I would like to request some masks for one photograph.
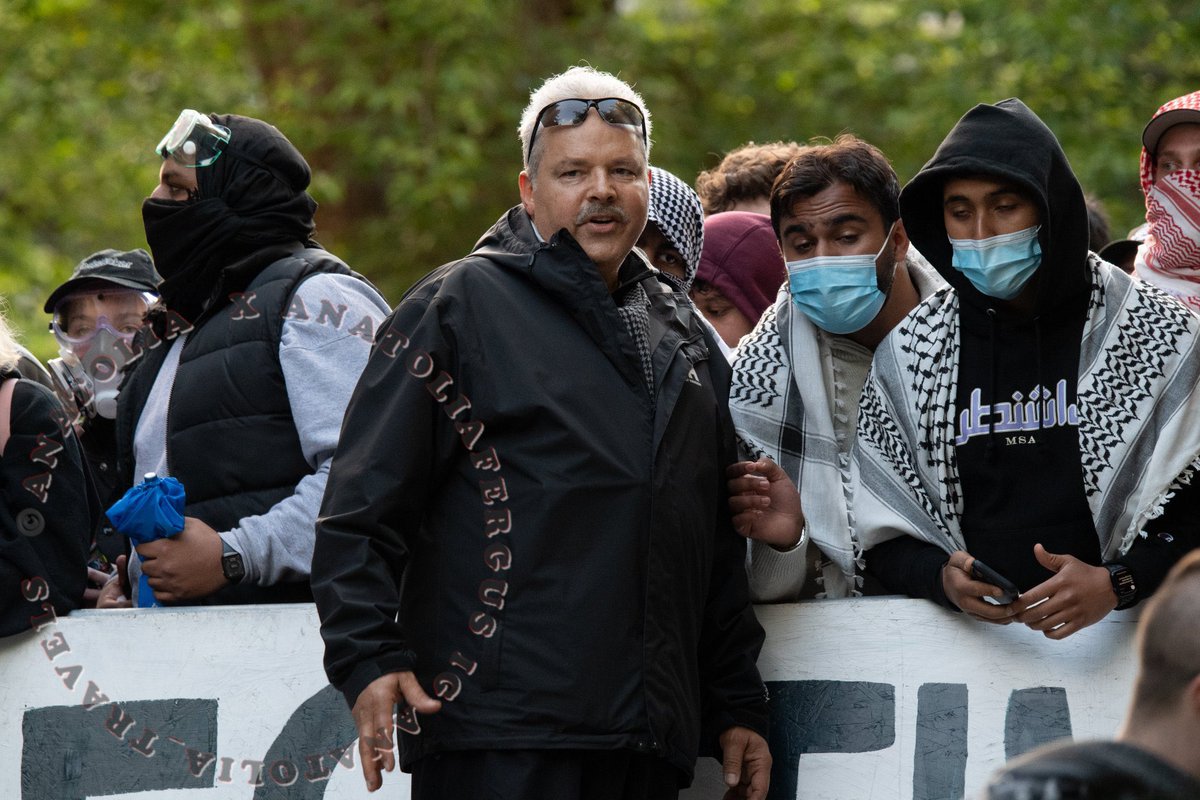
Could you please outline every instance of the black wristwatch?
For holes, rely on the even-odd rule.
[[[222,538],[223,550],[221,561],[222,571],[226,579],[233,583],[240,582],[245,576],[245,570],[243,560],[241,554]]]
[[[1117,598],[1116,610],[1121,610],[1129,608],[1137,602],[1137,589],[1134,577],[1127,567],[1118,563],[1107,563],[1103,565],[1109,572],[1113,590]]]

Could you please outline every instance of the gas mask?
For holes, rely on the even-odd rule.
[[[71,401],[81,414],[89,418],[97,416],[115,420],[118,388],[122,378],[122,369],[134,356],[133,345],[134,331],[123,332],[114,327],[107,316],[101,315],[83,333],[73,336],[69,334],[62,314],[57,309],[50,327],[59,343],[60,358],[49,360],[48,365],[60,398]]]

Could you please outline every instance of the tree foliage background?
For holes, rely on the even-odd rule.
[[[960,115],[973,105],[1019,95],[1056,131],[1086,189],[1106,203],[1118,239],[1143,216],[1137,173],[1141,128],[1161,102],[1200,87],[1200,4],[1161,0],[1008,0],[459,0],[443,3],[390,0],[231,0],[171,4],[141,0],[6,0],[0,7],[0,287],[12,319],[38,355],[54,355],[41,303],[80,258],[100,248],[145,246],[139,204],[157,182],[158,157],[151,150],[182,107],[254,115],[278,125],[311,160],[321,242],[371,278],[394,304],[412,282],[436,265],[463,254],[504,209],[515,203],[521,157],[515,125],[530,90],[552,73],[585,61],[636,83],[656,121],[653,162],[689,181],[747,140],[806,139],[851,131],[882,147],[904,181],[920,167]]]

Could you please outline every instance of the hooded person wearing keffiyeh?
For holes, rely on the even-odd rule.
[[[1018,99],[969,110],[900,195],[900,210],[911,239],[950,285],[919,304],[878,349],[863,396],[851,467],[857,484],[854,531],[869,570],[895,591],[934,600],[990,622],[1026,624],[1050,638],[1062,638],[1150,595],[1179,556],[1200,541],[1192,476],[1200,464],[1200,393],[1200,319],[1148,284],[1134,280],[1088,251],[1086,207],[1081,189],[1053,132]],[[1006,605],[987,605],[1001,590],[972,575],[976,557],[1016,585],[1022,596]],[[1012,287],[999,280],[1019,270],[1026,276]]]
[[[690,289],[699,265],[704,238],[703,213],[696,191],[671,173],[661,168],[650,166],[650,186],[647,225],[637,244],[672,287],[685,293]]]
[[[1140,167],[1140,181],[1146,202],[1147,234],[1135,257],[1134,275],[1174,296],[1195,312],[1200,312],[1200,162],[1200,90],[1174,99],[1159,108],[1144,131]]]

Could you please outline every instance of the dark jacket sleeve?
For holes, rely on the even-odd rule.
[[[317,523],[311,581],[326,648],[324,663],[330,682],[342,692],[352,707],[364,687],[383,674],[414,669],[416,657],[398,620],[400,583],[409,557],[409,545],[421,527],[426,502],[455,443],[446,439],[449,426],[426,385],[424,358],[452,373],[453,346],[439,321],[438,304],[419,297],[405,300],[379,329],[370,357],[348,405]]]
[[[1136,539],[1128,552],[1113,561],[1125,565],[1134,576],[1138,602],[1147,598],[1160,586],[1168,572],[1180,558],[1200,544],[1200,490],[1196,480],[1177,489],[1160,516],[1149,521],[1145,527],[1146,537]]]
[[[5,501],[0,513],[0,637],[30,629],[34,617],[63,614],[80,607],[86,583],[88,553],[100,514],[77,437],[68,429],[62,429],[66,417],[53,393],[37,384],[22,380],[14,389],[10,419],[11,434],[0,459],[0,478]]]
[[[932,600],[942,606],[955,611],[959,610],[946,596],[941,578],[941,569],[949,561],[946,552],[935,545],[904,535],[886,541],[874,546],[865,554],[866,571],[872,575],[890,592],[916,598]]]
[[[729,509],[724,469],[738,459],[726,400],[729,381],[729,368],[722,363],[712,370],[715,390],[722,401],[718,404],[722,431],[722,457],[717,478],[720,495],[715,533],[714,556],[700,647],[701,679],[705,690],[701,722],[701,754],[720,758],[719,736],[733,725],[749,728],[766,738],[768,734],[767,693],[756,664],[765,636],[750,601],[746,571],[746,541],[734,531]],[[708,333],[710,353],[720,353]]]

